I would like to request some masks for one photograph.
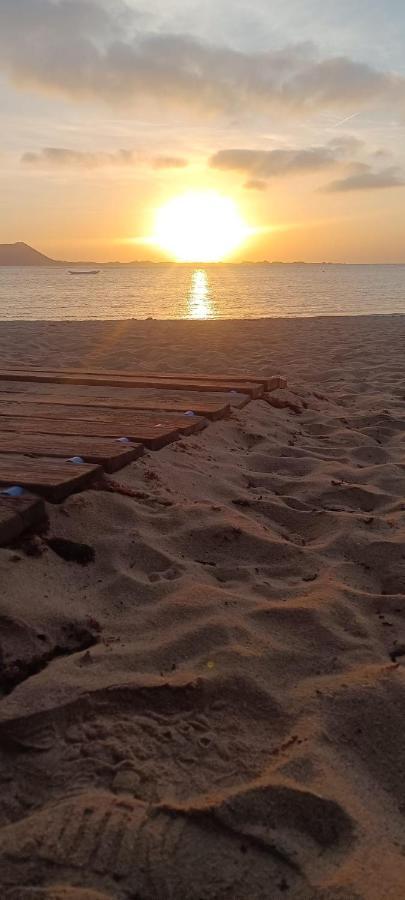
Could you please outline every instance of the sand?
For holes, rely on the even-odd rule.
[[[376,900],[405,897],[405,602],[405,420],[404,317],[384,317],[203,323],[145,322],[62,324],[2,324],[0,346],[3,362],[73,365],[83,363],[154,370],[279,373],[289,378],[289,389],[278,396],[290,405],[277,409],[260,399],[196,436],[146,456],[113,477],[132,495],[91,490],[72,497],[60,506],[49,506],[49,537],[83,542],[95,550],[86,565],[62,559],[45,538],[1,550],[0,851],[1,897],[26,900],[274,900]]]

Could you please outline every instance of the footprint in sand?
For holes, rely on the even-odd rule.
[[[274,900],[288,890],[293,900],[321,900],[322,894],[311,881],[313,873],[308,870],[308,846],[321,861],[316,866],[327,872],[329,857],[353,844],[353,830],[351,820],[337,803],[296,787],[260,784],[224,797],[206,798],[186,804],[145,804],[128,797],[118,798],[106,791],[88,791],[46,807],[0,831],[0,880],[5,888],[40,880],[60,884],[61,878],[95,886],[105,881],[117,897],[115,886],[119,883],[120,896],[137,897],[147,900],[188,899],[191,883],[194,898],[230,897],[234,900],[265,900],[270,886]],[[327,900],[340,896],[331,888]]]
[[[153,572],[149,574],[148,578],[151,583],[155,583],[161,581],[172,581],[178,579],[182,576],[184,570],[179,567],[171,567],[161,572]]]

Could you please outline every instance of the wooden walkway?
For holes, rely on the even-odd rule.
[[[156,450],[180,438],[200,431],[212,421],[229,416],[233,407],[239,407],[286,383],[278,376],[265,377],[225,375],[164,374],[92,369],[48,369],[16,367],[0,369],[0,544],[10,542],[25,529],[34,525],[46,516],[43,499],[58,503],[73,492],[87,488],[105,472],[115,472],[140,457],[146,449]],[[1,492],[15,485],[31,493],[16,497],[6,496]],[[103,388],[103,396],[91,395],[94,388]],[[41,385],[53,385],[51,393],[44,391]],[[84,390],[77,394],[77,386],[83,386]],[[114,389],[105,395],[104,388]]]

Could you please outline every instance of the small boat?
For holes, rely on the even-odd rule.
[[[72,275],[95,275],[99,274],[100,270],[69,270],[69,274]]]

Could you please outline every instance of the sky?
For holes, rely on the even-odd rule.
[[[226,0],[0,0],[0,242],[24,241],[57,259],[109,260],[162,259],[164,251],[150,240],[159,208],[186,192],[214,191],[232,200],[248,228],[242,244],[231,253],[231,259],[405,263],[405,5],[399,0]]]

